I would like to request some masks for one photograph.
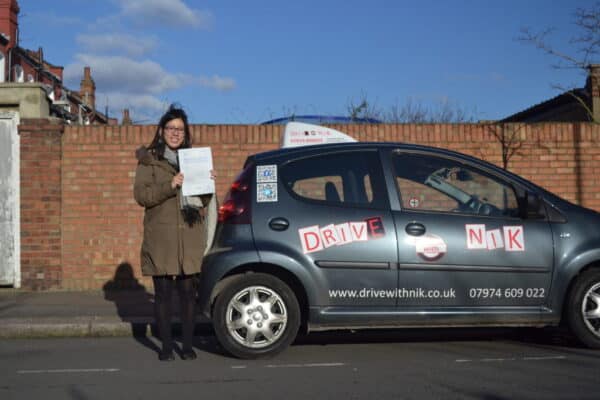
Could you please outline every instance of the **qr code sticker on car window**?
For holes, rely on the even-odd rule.
[[[277,183],[258,183],[257,186],[257,202],[278,202]]]
[[[256,172],[256,176],[257,182],[277,182],[277,165],[261,165],[257,167]]]

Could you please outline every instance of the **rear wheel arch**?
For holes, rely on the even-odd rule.
[[[273,356],[286,349],[296,338],[299,331],[301,320],[300,306],[292,289],[283,281],[273,274],[258,272],[250,272],[234,275],[227,282],[215,301],[212,321],[216,336],[219,342],[228,353],[239,358],[250,359],[269,357]]]

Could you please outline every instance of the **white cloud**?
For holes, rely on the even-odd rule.
[[[179,88],[189,82],[189,78],[183,75],[172,74],[164,70],[160,64],[150,60],[138,61],[122,56],[108,56],[85,54],[78,54],[74,63],[65,67],[64,76],[69,85],[76,83],[81,79],[83,69],[86,65],[91,67],[92,75],[97,87],[107,92],[116,91],[128,93],[144,93],[149,94],[162,92]]]
[[[148,60],[138,61],[122,56],[78,54],[75,62],[65,67],[64,72],[64,78],[68,87],[77,90],[83,74],[84,67],[89,66],[97,89],[96,102],[98,109],[102,110],[107,101],[112,114],[117,113],[116,117],[121,118],[120,111],[125,108],[130,109],[134,121],[142,123],[152,123],[166,108],[167,101],[163,99],[169,91],[192,85],[206,87],[221,91],[233,90],[236,86],[235,79],[215,75],[211,77],[195,76],[184,74],[174,74],[164,70],[158,63]]]
[[[155,123],[156,118],[167,108],[169,97],[176,97],[177,90],[184,87],[195,86],[220,91],[229,91],[236,88],[236,81],[232,78],[218,75],[193,75],[167,71],[161,64],[145,57],[161,45],[159,36],[147,35],[149,26],[154,32],[156,27],[201,28],[210,28],[214,19],[212,13],[188,7],[183,0],[112,0],[119,10],[112,14],[98,17],[94,23],[87,26],[87,32],[83,32],[76,36],[76,41],[81,49],[80,53],[74,56],[74,61],[65,67],[63,75],[67,87],[77,90],[83,74],[84,67],[89,66],[96,85],[96,105],[101,111],[108,104],[111,116],[121,118],[122,109],[129,109],[134,121],[142,123]]]
[[[136,93],[157,94],[195,84],[221,91],[233,90],[236,86],[236,81],[232,78],[215,75],[211,77],[195,77],[185,74],[173,74],[165,71],[161,65],[151,60],[138,61],[122,56],[117,56],[82,54],[77,54],[75,62],[65,67],[64,73],[65,81],[71,86],[79,83],[85,66],[90,66],[92,74],[96,87],[108,92],[117,91],[128,93]]]
[[[105,54],[123,54],[130,56],[139,57],[155,49],[157,45],[158,39],[154,37],[139,37],[126,34],[111,33],[109,34],[101,34],[97,35],[85,34],[81,34],[76,37],[77,42],[84,48],[86,52]]]
[[[211,76],[213,77],[203,77],[199,78],[199,82],[201,86],[207,87],[215,89],[219,91],[228,91],[232,90],[236,88],[236,83],[234,79],[227,77],[223,77],[216,75]]]
[[[117,0],[122,10],[122,14],[139,24],[148,25],[158,24],[176,27],[189,27],[206,29],[210,29],[214,18],[211,12],[193,9],[189,8],[183,1],[179,0]]]

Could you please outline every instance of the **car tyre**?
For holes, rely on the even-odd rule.
[[[300,307],[294,292],[282,281],[274,276],[262,273],[251,273],[242,275],[228,282],[216,298],[213,311],[213,323],[216,337],[225,350],[236,357],[244,359],[252,359],[268,357],[275,355],[287,348],[296,338],[300,324]]]
[[[600,270],[590,270],[583,273],[576,281],[570,293],[567,306],[567,321],[572,332],[582,343],[591,348],[600,349]]]

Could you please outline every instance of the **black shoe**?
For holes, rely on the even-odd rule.
[[[194,350],[190,349],[191,350],[183,350],[181,356],[182,360],[193,360],[197,358],[197,356]]]
[[[160,352],[158,357],[160,361],[174,361],[175,359],[173,352],[174,351],[168,350],[170,351],[162,351]]]

